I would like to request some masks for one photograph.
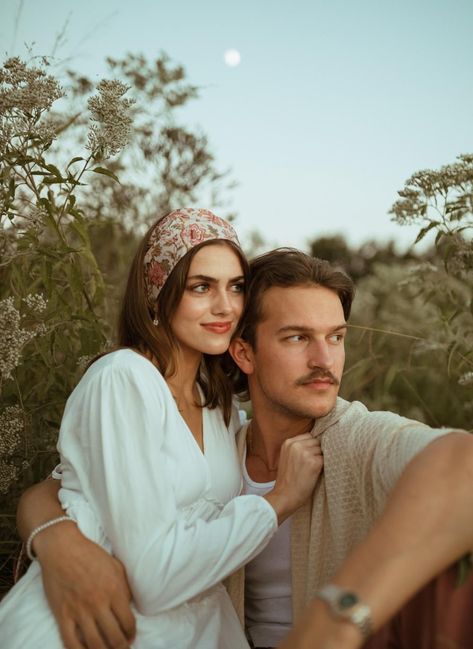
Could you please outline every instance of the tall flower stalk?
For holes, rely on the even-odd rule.
[[[0,493],[9,499],[0,502],[0,552],[11,546],[15,496],[33,481],[43,479],[55,461],[54,452],[63,406],[79,375],[79,359],[92,358],[106,347],[110,332],[106,318],[108,293],[91,244],[90,229],[95,225],[81,207],[81,194],[89,172],[110,176],[110,183],[119,180],[108,169],[99,165],[122,150],[130,139],[132,123],[130,112],[133,102],[125,97],[128,87],[119,81],[101,81],[94,96],[89,99],[89,133],[83,150],[62,165],[57,162],[69,144],[67,121],[53,112],[55,103],[64,97],[60,83],[48,72],[46,60],[32,66],[16,58],[9,58],[0,70],[0,327],[2,331],[0,350]]]

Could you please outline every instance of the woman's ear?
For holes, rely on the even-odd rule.
[[[240,338],[234,338],[231,342],[228,350],[234,361],[243,373],[248,375],[253,373],[254,369],[253,352],[251,345]]]

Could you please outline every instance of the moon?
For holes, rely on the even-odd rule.
[[[224,52],[224,60],[226,65],[230,67],[235,67],[239,65],[241,61],[241,56],[238,50],[234,49],[229,49]]]

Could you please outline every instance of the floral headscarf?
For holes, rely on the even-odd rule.
[[[240,245],[235,231],[231,225],[208,210],[191,208],[185,208],[176,210],[163,217],[156,225],[149,239],[149,247],[144,258],[144,272],[147,296],[150,306],[155,304],[159,293],[173,269],[189,250],[203,242],[211,240],[227,240]]]

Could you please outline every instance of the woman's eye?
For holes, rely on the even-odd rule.
[[[240,283],[233,284],[231,288],[232,292],[239,293],[244,293],[245,289],[245,284],[242,282],[238,282]]]
[[[203,283],[201,284],[195,285],[190,287],[190,290],[197,293],[204,293],[209,289],[209,285],[205,283]]]

